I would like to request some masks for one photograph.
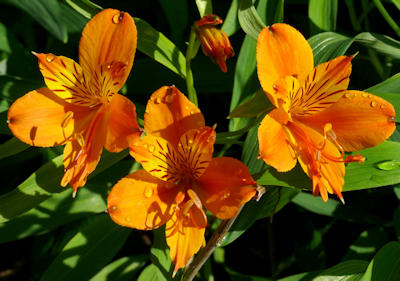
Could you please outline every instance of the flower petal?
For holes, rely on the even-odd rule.
[[[52,54],[35,54],[38,59],[39,67],[48,88],[54,92],[58,96],[67,102],[82,106],[96,106],[99,102],[99,97],[92,94],[88,87],[88,82],[89,76],[85,76],[80,66],[73,60],[63,56],[56,56]]]
[[[234,217],[237,213],[241,205],[247,202],[255,195],[257,183],[254,181],[249,172],[247,166],[240,161],[229,157],[216,157],[218,158],[213,158],[204,174],[198,179],[198,185],[195,185],[194,189],[200,198],[205,207],[209,210],[217,217],[221,219],[228,219]]]
[[[137,142],[143,131],[139,128],[136,117],[136,109],[134,104],[127,98],[121,95],[117,94],[112,98],[110,103],[109,110],[110,114],[108,126],[107,137],[105,145],[106,149],[112,152],[118,152]]]
[[[79,61],[85,74],[94,77],[101,65],[106,66],[110,66],[114,65],[118,66],[115,73],[117,75],[112,75],[113,81],[118,84],[116,92],[123,86],[131,70],[135,54],[137,41],[137,30],[133,19],[128,13],[113,9],[105,9],[96,15],[88,22],[83,31],[79,46]]]
[[[260,155],[259,157],[264,160],[267,164],[272,166],[280,172],[285,172],[291,170],[295,166],[297,161],[295,153],[292,147],[291,148],[288,132],[284,128],[282,124],[286,123],[285,116],[282,109],[275,109],[266,115],[258,129],[258,136]]]
[[[72,142],[67,143],[65,148],[63,157],[64,161],[65,173],[61,182],[61,186],[65,186],[69,183],[72,187],[73,191],[76,192],[77,188],[85,185],[87,177],[90,173],[94,171],[100,159],[103,147],[105,142],[107,130],[107,123],[108,113],[105,107],[101,106],[95,113],[91,120],[90,124],[80,132],[75,132]]]
[[[8,114],[8,124],[10,129],[17,138],[24,142],[34,146],[39,146],[48,147],[62,144],[72,136],[75,127],[80,127],[77,120],[86,115],[87,109],[83,107],[74,106],[57,97],[53,92],[46,88],[42,88],[37,90],[32,91],[15,101],[9,109]]]
[[[153,93],[147,105],[144,119],[145,123],[144,127],[147,134],[163,138],[175,146],[177,145],[182,134],[191,129],[196,129],[205,126],[204,118],[199,109],[192,103],[174,86],[164,86]]]
[[[305,79],[299,81],[301,86],[298,91],[294,92],[291,97],[290,106],[290,112],[297,117],[298,116],[305,116],[314,114],[324,110],[339,100],[343,95],[347,89],[352,68],[351,61],[353,57],[340,56],[328,62],[320,64],[311,71]]]
[[[291,75],[296,77],[300,80],[304,78],[308,73],[312,71],[314,65],[312,49],[301,33],[289,25],[281,23],[277,23],[269,27],[264,28],[260,33],[257,42],[257,70],[259,79],[263,89],[273,104],[276,106],[278,105],[275,99],[273,85],[277,80],[286,76]]]
[[[107,203],[109,213],[113,221],[120,225],[143,230],[155,229],[164,224],[170,219],[174,208],[174,202],[178,189],[166,183],[151,175],[144,170],[138,170],[119,181],[112,189],[108,196]]]
[[[135,145],[130,147],[130,154],[142,165],[144,169],[154,176],[166,181],[177,182],[182,179],[182,174],[195,178],[199,177],[203,173],[212,157],[213,150],[213,146],[215,139],[215,132],[213,128],[207,127],[190,130],[182,135],[177,149],[164,139],[160,137],[146,136]]]
[[[317,114],[298,119],[303,123],[322,133],[326,123],[332,123],[332,129],[338,141],[345,151],[355,151],[378,145],[389,137],[395,131],[395,112],[392,104],[381,98],[364,92],[351,90],[353,91],[347,91],[345,95],[329,108]]]
[[[194,254],[198,252],[201,247],[205,245],[205,237],[204,239],[205,228],[197,228],[189,217],[182,214],[180,210],[177,210],[171,218],[167,221],[166,228],[166,240],[168,245],[170,249],[170,256],[175,266],[174,270],[174,274],[181,268],[185,267]]]
[[[313,180],[313,193],[316,197],[319,191],[323,200],[327,201],[328,197],[328,193],[334,193],[341,199],[343,198],[341,193],[344,183],[345,166],[341,154],[338,149],[329,139],[325,139],[323,135],[311,128],[298,122],[289,122],[287,125],[296,141],[297,145],[296,153],[297,152],[299,161],[304,171]]]

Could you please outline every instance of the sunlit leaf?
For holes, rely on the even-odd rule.
[[[79,230],[65,246],[62,251],[55,259],[45,272],[41,279],[43,281],[66,280],[87,280],[91,277],[110,261],[113,257],[123,245],[130,234],[131,230],[127,228],[123,228],[113,222],[107,214],[95,216],[87,225],[80,228]]]
[[[4,2],[14,5],[19,8],[23,10],[39,23],[46,29],[54,36],[58,39],[65,43],[67,42],[68,38],[67,29],[65,25],[60,21],[61,11],[60,3],[56,0],[7,0]]]
[[[111,263],[106,266],[92,278],[88,281],[107,281],[111,280],[116,281],[131,281],[136,276],[140,269],[144,266],[146,262],[149,258],[148,255],[135,255],[133,256],[129,256],[123,257]]]
[[[308,8],[308,15],[310,19],[312,24],[310,29],[316,31],[312,33],[317,33],[320,31],[334,31],[336,28],[337,11],[338,1],[336,0],[310,0]]]
[[[142,52],[160,63],[176,73],[184,79],[186,75],[186,62],[185,57],[180,51],[169,39],[149,25],[146,21],[135,17],[135,22],[137,27],[138,33],[138,42],[137,48]]]
[[[265,111],[269,111],[273,107],[272,105],[265,94],[262,89],[259,89],[253,96],[253,97],[246,101],[241,104],[237,107],[229,114],[228,118],[232,118],[243,117],[248,118],[255,117],[259,114]]]
[[[88,0],[65,0],[71,7],[84,16],[89,19],[93,17],[95,14],[99,13],[102,9],[101,7]]]
[[[400,266],[399,268],[400,260],[400,242],[391,242],[382,247],[378,252],[369,264],[367,269],[362,279],[364,281],[373,281],[377,280],[394,281],[400,280]]]
[[[137,280],[138,281],[166,281],[169,280],[165,277],[163,275],[159,268],[153,264],[150,264],[142,271]]]
[[[45,200],[52,196],[53,193],[59,193],[65,190],[59,183],[64,172],[62,160],[62,154],[41,167],[21,184],[16,188],[8,193],[4,194],[0,196],[0,223],[7,221],[32,209]],[[126,151],[119,153],[111,153],[104,151],[100,162],[95,171],[90,175],[89,179],[97,174],[98,174],[122,159],[129,153]]]
[[[221,29],[226,33],[228,37],[234,34],[238,30],[240,29],[240,25],[238,19],[238,9],[240,0],[233,0],[227,14],[225,18]]]
[[[212,5],[212,1],[210,0],[196,0],[196,4],[199,11],[200,17],[202,17],[206,15],[212,14],[213,10]]]
[[[1,23],[0,24],[0,51],[5,51],[3,52],[9,53],[11,52],[10,43],[8,42],[7,33],[7,29],[5,25]]]
[[[0,159],[1,159],[14,155],[23,151],[30,147],[28,144],[22,142],[18,139],[16,137],[12,137],[11,139],[2,144],[0,144]]]
[[[265,24],[260,17],[257,12],[251,0],[241,0],[239,6],[238,17],[240,25],[247,35],[248,35],[254,39],[257,40],[259,32],[265,27]]]

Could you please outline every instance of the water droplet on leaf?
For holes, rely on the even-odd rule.
[[[400,161],[396,160],[389,160],[391,161],[386,161],[379,163],[376,165],[378,169],[388,171],[398,169],[400,168]]]

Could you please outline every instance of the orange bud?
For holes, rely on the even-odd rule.
[[[231,45],[228,37],[225,32],[215,27],[214,26],[222,23],[222,19],[215,15],[207,15],[195,23],[196,32],[197,36],[201,43],[203,52],[207,56],[208,56],[216,63],[217,63],[223,72],[227,72],[227,69],[225,61],[234,55],[234,52]]]

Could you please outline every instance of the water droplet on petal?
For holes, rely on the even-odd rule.
[[[377,106],[377,102],[373,100],[372,102],[371,100],[371,104],[370,102],[371,107],[376,107]]]
[[[368,98],[372,99],[370,98],[374,97],[370,94],[368,96]]]
[[[165,98],[165,102],[169,104],[171,104],[173,101],[173,96],[171,95],[167,95]]]
[[[352,96],[352,94],[348,93],[346,93],[345,96],[347,98],[351,98]]]
[[[192,110],[191,112],[190,110],[190,115],[192,115],[196,112]]]
[[[109,210],[111,212],[113,212],[117,210],[119,208],[115,205],[114,205],[110,207]]]
[[[148,149],[149,149],[150,153],[152,153],[156,150],[155,149],[154,145],[150,145]]]
[[[230,197],[231,193],[230,195],[230,192],[227,192],[223,194],[223,199],[228,199],[226,198]]]
[[[115,24],[121,23],[119,22],[121,21],[123,17],[123,13],[117,13],[119,14],[115,14],[112,19],[112,22]]]
[[[162,98],[156,98],[154,101],[155,104],[160,104],[162,102],[161,99]]]
[[[368,94],[366,93],[362,93],[362,96],[366,98],[367,96],[368,98]]]
[[[153,188],[151,187],[146,187],[144,191],[144,195],[146,198],[150,198],[153,194]]]
[[[55,58],[55,56],[53,55],[48,55],[46,58],[47,62],[49,62],[49,63],[53,61]]]
[[[128,222],[131,222],[132,221],[131,217],[127,216],[126,218],[125,216],[125,220]]]
[[[385,107],[385,105],[383,104],[379,107],[382,109],[386,108]]]
[[[186,106],[185,109],[188,110],[189,110],[189,106]]]
[[[389,160],[391,161],[386,161],[379,163],[376,165],[378,169],[388,171],[398,169],[400,168],[400,161],[396,160]]]
[[[188,141],[188,142],[190,145],[193,144],[193,140],[191,139],[189,140]]]

